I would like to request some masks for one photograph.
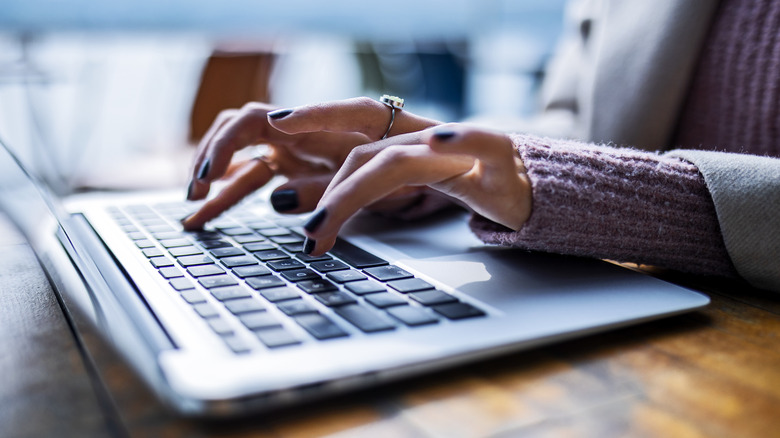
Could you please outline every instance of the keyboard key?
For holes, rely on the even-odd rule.
[[[298,315],[306,313],[316,313],[317,311],[316,307],[310,303],[300,299],[293,300],[284,302],[277,305],[278,308],[287,315],[290,316]]]
[[[396,266],[390,265],[386,266],[382,266],[364,269],[363,272],[364,272],[380,281],[386,281],[402,279],[407,278],[413,278],[412,274]]]
[[[386,288],[382,285],[372,281],[367,280],[365,281],[359,281],[347,283],[345,286],[349,291],[359,295],[386,291]]]
[[[223,339],[230,350],[237,354],[242,354],[250,352],[250,348],[245,341],[238,337],[234,336],[228,336],[223,338]]]
[[[269,228],[275,228],[278,226],[274,223],[263,219],[256,219],[250,220],[245,222],[245,225],[255,230]]]
[[[193,255],[191,256],[187,256],[179,257],[177,260],[180,265],[186,268],[192,266],[212,264],[215,263],[209,256],[203,255]]]
[[[297,286],[303,290],[308,293],[317,293],[329,291],[333,291],[338,290],[337,286],[329,281],[324,279],[317,279],[311,280],[304,281],[297,283]]]
[[[233,268],[232,271],[234,273],[238,276],[242,278],[252,277],[257,276],[262,276],[271,274],[271,270],[263,266],[259,265],[254,265],[250,266],[244,266]]]
[[[277,277],[272,275],[256,277],[250,277],[246,279],[246,283],[251,287],[256,290],[275,287],[284,286],[287,284],[284,281]]]
[[[161,268],[159,271],[162,276],[167,279],[175,278],[178,277],[183,277],[184,275],[181,270],[175,267],[164,267],[166,268]]]
[[[347,293],[340,291],[330,291],[316,294],[315,298],[322,303],[330,307],[334,307],[357,303],[356,299]]]
[[[320,275],[313,271],[309,269],[300,269],[296,270],[292,270],[284,271],[281,274],[282,277],[292,282],[297,282],[301,281],[321,279]]]
[[[206,265],[194,266],[187,269],[187,272],[193,277],[201,277],[215,275],[224,274],[226,270],[216,265]]]
[[[368,333],[389,330],[393,330],[396,326],[391,320],[384,315],[370,308],[358,305],[348,305],[334,309],[335,313],[348,321],[362,331]]]
[[[134,242],[137,247],[141,249],[143,249],[155,247],[155,245],[151,240],[145,239],[141,239],[143,240],[138,240]]]
[[[349,269],[349,266],[340,261],[334,260],[327,261],[320,261],[311,263],[310,267],[322,273],[328,273],[326,272],[345,270]]]
[[[219,248],[232,247],[232,244],[224,240],[218,239],[213,240],[205,240],[199,242],[202,247],[208,250]]]
[[[218,317],[219,313],[217,309],[211,304],[206,302],[207,303],[201,303],[193,305],[194,310],[203,318],[205,319]]]
[[[164,220],[157,218],[153,219],[139,221],[146,226],[146,230],[151,233],[158,233],[173,232],[177,230],[166,224]]]
[[[217,248],[210,250],[210,254],[218,258],[245,255],[244,251],[239,248],[230,246],[230,247]]]
[[[262,242],[266,240],[265,238],[256,234],[248,234],[242,235],[232,236],[235,241],[240,244],[245,244],[249,243]]]
[[[408,304],[406,300],[402,297],[392,293],[386,292],[382,292],[378,293],[370,294],[364,296],[365,300],[374,306],[381,308],[385,308],[393,306],[402,305]]]
[[[147,248],[142,251],[144,255],[148,258],[161,256],[164,254],[163,253],[160,249],[156,248]]]
[[[172,260],[167,257],[163,256],[159,257],[153,257],[149,259],[150,263],[156,268],[160,268],[173,266],[174,264]]]
[[[207,321],[212,330],[217,334],[221,336],[230,336],[234,334],[234,330],[228,321],[221,318],[212,318]]]
[[[301,253],[295,255],[296,258],[303,262],[308,263],[325,260],[332,260],[332,259],[331,255],[325,254],[318,256],[313,256]]]
[[[222,264],[229,268],[241,266],[255,265],[258,264],[257,260],[250,256],[234,256],[230,257],[225,257],[220,260]]]
[[[249,252],[254,252],[272,250],[276,249],[275,245],[268,243],[251,243],[243,245],[244,249]]]
[[[233,299],[246,298],[252,297],[248,290],[242,287],[237,286],[233,287],[223,287],[211,289],[210,292],[214,297],[221,301],[229,300]]]
[[[314,337],[321,340],[347,336],[349,334],[326,317],[317,313],[315,314],[306,314],[293,317],[294,320],[309,333]]]
[[[287,234],[289,235],[276,236],[270,237],[270,240],[280,245],[295,244],[303,242],[304,239],[300,236],[293,234]]]
[[[300,297],[300,294],[294,289],[287,287],[278,287],[276,288],[263,289],[259,291],[259,294],[269,301],[273,303],[296,298]]]
[[[251,330],[257,330],[266,328],[281,327],[279,320],[268,312],[253,312],[255,313],[250,313],[239,315],[239,319],[245,326]]]
[[[416,291],[434,289],[434,286],[428,283],[421,279],[417,278],[410,278],[406,279],[391,281],[388,282],[387,285],[396,290],[403,293],[407,293]]]
[[[301,253],[303,250],[303,243],[293,243],[289,244],[285,244],[281,245],[284,250],[291,253]]]
[[[433,310],[449,319],[456,320],[474,317],[484,316],[485,312],[469,304],[461,302],[432,306]]]
[[[203,242],[209,240],[220,240],[221,236],[218,232],[214,231],[202,230],[194,233],[190,233],[190,236],[199,242]]]
[[[186,290],[181,293],[181,297],[187,302],[191,304],[205,303],[207,301],[205,295],[199,291],[194,289],[189,289],[191,290]]]
[[[441,291],[437,290],[433,290],[427,291],[414,292],[407,295],[419,303],[425,305],[434,305],[457,302],[458,300],[454,297]]]
[[[425,308],[409,306],[396,306],[398,307],[393,307],[386,310],[388,314],[409,326],[416,326],[430,324],[438,322],[438,318],[433,315]]]
[[[190,246],[192,244],[189,240],[181,238],[175,239],[169,239],[158,241],[162,246],[166,248],[170,248],[186,246]]]
[[[270,250],[266,251],[262,251],[256,252],[253,255],[262,261],[270,261],[275,260],[286,259],[290,257],[288,254],[280,250]]]
[[[237,281],[231,277],[227,275],[215,275],[213,276],[202,277],[197,280],[203,287],[209,289],[217,287],[232,286],[238,285]]]
[[[281,271],[288,270],[305,268],[304,264],[297,260],[287,258],[289,259],[277,260],[268,262],[267,265],[271,268],[277,271]]]
[[[138,231],[137,232],[133,232],[127,233],[127,235],[130,239],[135,241],[144,239],[146,238],[146,234],[142,232]]]
[[[233,226],[235,227],[220,228],[220,232],[226,235],[231,236],[246,235],[250,235],[254,233],[250,228],[238,226]]]
[[[352,266],[360,269],[369,267],[387,265],[388,262],[342,239],[338,238],[333,248],[330,253]]]
[[[259,300],[254,298],[242,298],[244,299],[239,299],[227,301],[224,304],[229,311],[234,314],[241,314],[262,311],[266,309],[265,305]]]
[[[183,237],[181,232],[175,231],[168,231],[164,232],[153,232],[152,235],[154,238],[161,241],[164,240],[180,239]]]
[[[289,235],[290,233],[289,229],[276,227],[277,228],[268,228],[258,229],[257,232],[266,237],[274,237],[278,236]]]
[[[192,245],[184,246],[180,247],[170,248],[168,252],[173,256],[178,258],[178,257],[203,254],[203,252],[198,248]]]
[[[260,341],[268,348],[275,348],[292,345],[300,344],[302,342],[288,331],[282,328],[270,328],[268,329],[259,330],[254,332]]]
[[[327,278],[334,281],[338,283],[344,283],[354,281],[365,280],[367,277],[360,272],[352,269],[347,270],[330,272],[326,274]]]
[[[176,291],[181,291],[189,289],[194,289],[194,285],[189,279],[185,278],[175,278],[168,282]]]

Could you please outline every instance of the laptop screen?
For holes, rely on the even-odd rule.
[[[22,166],[17,158],[1,140],[0,143],[0,208],[22,232],[34,248],[40,247],[43,239],[50,240],[59,223],[52,204],[44,186]]]

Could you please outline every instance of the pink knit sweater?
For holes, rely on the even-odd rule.
[[[653,265],[701,274],[736,276],[723,242],[713,204],[702,177],[695,166],[677,159],[640,151],[516,134],[513,139],[526,167],[533,186],[533,204],[531,217],[521,230],[515,232],[478,216],[472,218],[471,227],[479,237],[488,242],[547,252],[576,255]],[[682,148],[701,148],[780,156],[780,3],[772,0],[724,0],[720,5],[694,74],[688,98],[682,109],[673,145]]]

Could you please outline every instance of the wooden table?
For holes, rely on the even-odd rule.
[[[179,419],[165,411],[127,368],[98,339],[84,339],[95,361],[86,359],[31,251],[24,241],[0,223],[0,382],[0,436],[149,436],[372,437],[552,437],[565,436],[780,437],[780,296],[752,289],[736,281],[670,277],[675,281],[694,286],[712,295],[712,305],[702,311],[478,363],[269,415],[226,422],[207,422]]]

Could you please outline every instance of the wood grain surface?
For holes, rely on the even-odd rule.
[[[91,386],[88,372],[53,296],[25,244],[4,242],[0,248],[3,332],[0,336],[2,384],[0,416],[4,436],[99,436],[113,434],[136,436],[263,437],[565,437],[780,437],[780,301],[777,296],[751,288],[737,281],[710,280],[668,275],[669,279],[703,290],[712,297],[712,305],[701,311],[494,359],[274,413],[231,421],[211,422],[180,419],[167,412],[99,338],[86,336],[84,341],[98,367],[98,375],[114,401],[108,410]],[[117,412],[119,426],[113,425],[112,412]]]

